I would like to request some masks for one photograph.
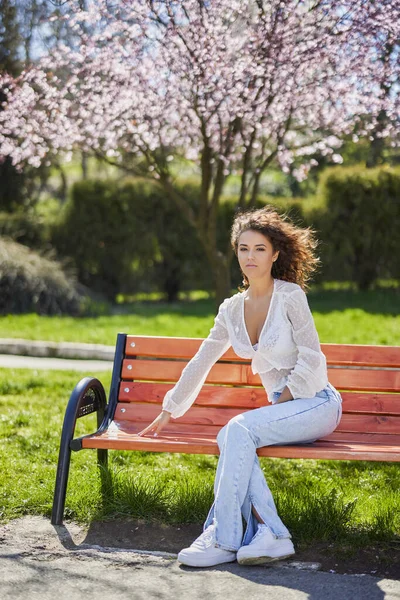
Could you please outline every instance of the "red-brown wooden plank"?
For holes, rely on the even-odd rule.
[[[358,414],[344,413],[337,429],[340,431],[355,432],[370,432],[394,434],[400,433],[400,417],[362,414]],[[240,409],[226,409],[197,407],[193,407],[178,419],[183,423],[190,423],[196,425],[200,425],[206,428],[212,426],[222,426],[235,416],[244,412]],[[140,423],[149,423],[153,421],[160,412],[159,406],[155,404],[145,403],[119,403],[116,408],[115,421],[134,421]]]
[[[220,425],[213,425],[201,423],[180,423],[171,421],[165,425],[160,435],[172,435],[182,437],[191,438],[200,437],[206,439],[215,440],[222,426]],[[142,420],[132,421],[114,419],[111,428],[103,434],[107,437],[128,439],[134,436],[152,422],[151,418]]]
[[[272,446],[261,448],[256,451],[259,456],[274,457],[352,460],[391,461],[400,461],[400,452],[398,447],[380,445],[375,447],[370,444],[356,444],[320,441],[310,445],[294,446]],[[124,450],[135,450],[159,452],[172,452],[200,454],[218,454],[218,447],[216,442],[205,439],[200,439],[189,442],[182,439],[169,439],[165,436],[157,438],[148,438],[108,439],[103,436],[84,438],[81,445],[85,448],[106,448]]]
[[[381,444],[385,445],[398,446],[400,449],[400,434],[393,435],[389,434],[369,433],[361,432],[363,433],[340,431],[337,428],[335,431],[321,439],[332,441],[351,443],[358,443],[378,445]]]
[[[388,392],[400,390],[400,371],[390,370],[358,369],[339,368],[329,369],[329,379],[333,385],[339,389],[347,390]],[[127,359],[123,361],[122,378],[129,379],[155,381],[170,381],[174,382],[178,380],[186,364],[179,361],[157,361],[144,359],[136,360]],[[260,376],[253,374],[249,365],[216,363],[211,369],[206,380],[207,383],[239,385],[261,385]]]
[[[398,447],[385,446],[381,445],[376,446],[357,444],[341,444],[327,443],[319,441],[306,446],[270,446],[266,448],[262,448],[256,453],[260,456],[288,458],[334,459],[337,460],[357,460],[380,461],[387,461],[400,462],[400,452]]]
[[[122,379],[127,379],[131,378],[137,380],[170,381],[174,382],[178,380],[184,367],[188,363],[179,361],[160,361],[141,359],[132,360],[127,359],[123,361],[122,374]],[[206,380],[209,383],[229,384],[252,385],[262,385],[259,376],[253,374],[249,365],[244,364],[216,363],[211,369]]]
[[[400,371],[392,370],[355,369],[343,368],[328,368],[328,373],[329,381],[339,390],[371,391],[384,392],[395,392],[400,390]]]
[[[395,415],[400,416],[400,394],[359,393],[357,392],[341,392],[343,402],[342,406],[343,412],[366,413],[371,413],[391,415]]]
[[[266,392],[264,388],[242,387],[232,387],[217,385],[209,385],[205,384],[196,399],[195,405],[202,405],[220,407],[228,407],[248,409],[261,407],[269,404]],[[139,402],[162,403],[164,397],[168,390],[172,388],[174,384],[169,384],[145,382],[121,382],[119,390],[119,400],[126,402]]]
[[[217,426],[221,427],[226,424],[229,420],[239,414],[246,412],[239,408],[226,408],[198,407],[194,406],[179,418],[179,422],[184,423],[202,424],[206,426]],[[143,403],[118,403],[114,417],[116,421],[122,420],[140,422],[152,422],[160,412],[160,408],[157,404]]]
[[[321,348],[327,358],[328,363],[339,365],[364,365],[388,367],[400,367],[400,348],[395,346],[354,345],[350,344],[321,344]],[[164,358],[172,357],[190,359],[198,350],[204,338],[169,337],[153,336],[138,336],[128,335],[126,345],[126,356],[156,356]],[[249,363],[249,359],[242,359],[235,354],[231,347],[219,360],[237,360]]]
[[[400,347],[396,346],[355,345],[349,344],[326,344],[321,344],[321,349],[327,359],[328,364],[335,365],[343,365],[383,367],[400,368]]]
[[[265,388],[234,387],[211,385],[205,384],[196,399],[194,406],[202,406],[251,409],[269,405]],[[382,394],[374,393],[342,392],[343,404],[343,412],[370,413],[400,415],[400,394]],[[120,382],[118,400],[125,402],[145,402],[161,404],[166,393],[172,388],[173,384],[145,382],[129,382]]]
[[[377,415],[358,414],[344,413],[342,417],[336,431],[351,432],[370,433],[393,434],[400,434],[400,417],[385,416]]]
[[[188,442],[200,439],[205,440],[215,441],[221,426],[198,424],[183,423],[178,421],[170,421],[162,430],[159,437],[178,438]],[[320,440],[344,443],[356,443],[377,445],[381,444],[387,446],[400,446],[400,434],[394,435],[389,434],[340,431],[338,429]],[[135,437],[137,433],[145,428],[151,422],[114,421],[109,430],[99,436],[108,439],[112,439],[129,440]],[[146,437],[152,437],[152,434],[146,434]],[[90,436],[96,439],[98,436]]]

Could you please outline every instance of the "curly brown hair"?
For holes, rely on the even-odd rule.
[[[305,292],[308,288],[308,282],[314,272],[320,264],[320,258],[314,254],[318,243],[315,237],[315,231],[309,227],[303,228],[294,225],[286,214],[280,215],[273,206],[267,206],[260,209],[253,209],[238,212],[235,216],[231,230],[231,245],[237,257],[238,253],[238,244],[240,235],[245,231],[250,230],[259,232],[269,239],[275,252],[279,250],[279,256],[273,264],[271,274],[273,278],[297,283]],[[249,286],[249,280],[243,272],[243,287],[238,287],[239,291],[245,291]]]

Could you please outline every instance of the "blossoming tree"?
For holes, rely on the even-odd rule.
[[[0,155],[10,155],[16,165],[27,163],[38,166],[60,152],[68,155],[77,146],[133,173],[155,179],[198,233],[214,276],[217,304],[230,293],[229,266],[233,251],[216,247],[217,209],[225,183],[232,173],[240,176],[241,185],[237,207],[253,206],[262,175],[274,160],[287,172],[296,161],[295,176],[301,180],[316,161],[312,158],[316,151],[340,163],[340,136],[353,132],[355,122],[366,123],[363,133],[382,136],[393,135],[398,113],[398,56],[400,0],[222,0],[118,0],[110,6],[107,0],[96,0],[83,9],[71,1],[69,13],[61,16],[71,31],[71,45],[60,44],[16,80],[5,74],[0,83],[8,99],[0,113]],[[175,186],[172,165],[180,157],[195,163],[201,182],[197,207],[190,206]]]

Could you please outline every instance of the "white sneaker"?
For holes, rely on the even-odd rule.
[[[280,539],[276,539],[266,524],[259,523],[257,532],[251,540],[250,544],[242,546],[237,552],[237,560],[239,564],[256,565],[274,561],[286,558],[294,554],[295,552],[292,542],[289,538]]]
[[[182,549],[178,555],[178,561],[186,565],[196,567],[202,567],[213,566],[222,563],[231,562],[236,559],[236,552],[215,547],[215,525],[211,524],[206,529],[191,545],[190,547]]]

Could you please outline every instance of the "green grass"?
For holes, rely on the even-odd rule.
[[[396,464],[358,461],[333,461],[261,459],[261,464],[275,498],[280,514],[297,542],[309,543],[313,540],[349,541],[361,545],[369,541],[399,541],[400,529],[400,470]],[[99,474],[94,450],[73,453],[65,516],[87,523],[94,519],[110,519],[123,516],[160,520],[167,523],[203,522],[213,500],[213,485],[217,456],[111,451],[109,471]],[[52,502],[60,433],[67,399],[80,376],[73,372],[42,371],[15,369],[0,369],[0,518],[2,522],[26,514],[50,515]],[[197,337],[206,336],[213,322],[214,311],[212,301],[200,296],[194,301],[169,305],[158,302],[139,302],[117,307],[121,314],[81,319],[40,317],[36,315],[7,316],[0,321],[0,337],[19,337],[31,339],[78,341],[114,344],[116,332]],[[333,289],[314,290],[308,296],[322,342],[377,344],[398,344],[400,329],[398,290],[389,288],[361,294],[337,285]],[[95,414],[78,421],[77,435],[95,431]],[[108,392],[111,376],[102,372],[99,376]]]
[[[283,520],[292,532],[296,541],[308,543],[313,540],[351,541],[360,545],[369,540],[397,540],[400,530],[400,471],[397,464],[350,461],[331,461],[270,459],[262,458],[261,464]],[[96,452],[88,450],[72,454],[70,481],[68,488],[65,515],[85,524],[94,519],[109,519],[126,516],[161,521],[168,523],[203,522],[213,500],[213,484],[217,456],[137,452],[110,451],[110,469],[100,477],[96,464]],[[0,517],[1,523],[26,514],[50,516],[53,494],[60,433],[66,402],[79,377],[73,372],[40,371],[16,369],[0,369]],[[95,431],[95,414],[78,420],[76,435]],[[97,375],[109,391],[110,375],[102,373]]]
[[[139,335],[158,335],[192,337],[206,337],[212,325],[215,312],[212,300],[196,296],[197,300],[169,304],[157,301],[137,302],[118,306],[113,310],[122,313],[88,318],[75,319],[71,317],[47,317],[34,314],[16,315],[5,315],[0,322],[0,338],[22,338],[34,340],[71,341],[114,345],[117,333],[122,332]],[[400,303],[400,290],[391,288],[365,292],[359,292],[343,289],[316,290],[309,293],[309,300],[321,342],[340,343],[397,345],[400,338],[400,319],[398,307]]]

